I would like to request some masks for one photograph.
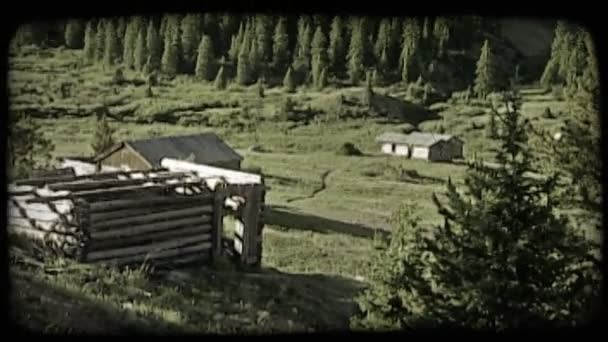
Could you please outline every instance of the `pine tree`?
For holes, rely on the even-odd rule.
[[[328,77],[327,72],[328,74],[327,67],[324,67],[321,72],[317,85],[317,87],[319,90],[323,90],[328,84]]]
[[[233,35],[231,41],[230,48],[228,52],[229,59],[232,61],[236,61],[239,52],[239,48],[240,46],[238,42],[239,40],[237,36]]]
[[[213,50],[213,44],[211,38],[207,35],[203,35],[198,50],[198,56],[195,71],[196,76],[205,80],[210,81],[212,80],[215,74],[215,58]]]
[[[361,25],[356,23],[360,23],[360,20],[357,20],[353,25],[353,29],[351,35],[351,39],[349,47],[348,56],[347,55],[348,60],[347,67],[350,80],[354,85],[358,84],[359,80],[364,69],[364,52],[363,47],[365,38],[361,29]]]
[[[333,18],[331,26],[329,47],[328,52],[329,63],[332,71],[337,74],[343,72],[345,63],[346,55],[346,46],[345,44],[346,34],[341,16],[337,16]]]
[[[105,116],[98,118],[96,130],[94,134],[93,139],[91,146],[95,155],[101,154],[109,149],[115,145],[115,141],[113,135],[115,131],[109,124]]]
[[[220,66],[220,67],[215,79],[214,83],[214,87],[218,90],[223,90],[225,89],[227,85],[227,81],[226,76],[224,70],[224,65]]]
[[[352,321],[354,328],[375,329],[409,329],[439,327],[452,327],[497,330],[550,326],[571,326],[589,319],[590,310],[599,293],[599,271],[590,263],[589,244],[570,226],[566,217],[555,215],[555,177],[537,178],[526,175],[535,171],[532,165],[533,156],[517,106],[513,103],[501,119],[503,129],[498,138],[501,143],[495,157],[501,167],[491,168],[480,162],[471,164],[465,181],[466,192],[462,192],[448,179],[445,205],[434,196],[434,201],[444,219],[444,223],[432,229],[423,226],[410,208],[400,212],[389,246],[373,264],[371,285],[357,300],[360,310]]]
[[[129,69],[134,69],[135,61],[134,57],[134,53],[136,46],[136,40],[137,42],[140,26],[139,28],[140,23],[136,17],[132,17],[129,21],[125,30],[125,35],[123,41],[123,64]]]
[[[103,18],[99,20],[98,19],[95,40],[95,58],[98,62],[103,60],[104,55],[106,47],[105,39],[106,35],[106,31],[105,27],[106,19]]]
[[[161,60],[161,71],[167,75],[171,77],[177,75],[179,68],[179,39],[178,35],[171,33],[168,28],[165,34],[165,43],[163,53]]]
[[[232,37],[236,35],[238,31],[239,25],[239,19],[236,15],[228,13],[222,16],[220,22],[221,44],[220,50],[222,55],[227,54],[229,50],[232,46]],[[236,57],[236,52],[234,56]]]
[[[320,25],[315,31],[312,42],[311,46],[312,54],[312,69],[313,83],[316,87],[320,87],[319,81],[320,81],[322,71],[326,68],[328,64],[327,49],[327,39],[324,34]]]
[[[311,47],[312,31],[310,22],[310,18],[305,16],[301,16],[298,22],[298,33],[297,48],[298,58],[302,59],[310,66],[311,51]]]
[[[287,32],[287,22],[286,18],[282,17],[279,19],[275,29],[274,37],[273,50],[273,65],[276,70],[285,70],[289,62],[290,57],[289,46],[289,36]]]
[[[122,51],[124,48],[124,39],[126,30],[127,22],[127,18],[125,17],[119,17],[116,22],[116,26],[115,27],[117,39],[118,39],[119,51]]]
[[[553,41],[552,43],[550,57],[544,70],[540,81],[543,86],[547,88],[552,87],[550,86],[566,81],[563,79],[560,80],[560,74],[562,54],[567,54],[569,52],[564,50],[565,38],[567,29],[564,23],[560,21],[556,26]]]
[[[485,40],[481,50],[480,58],[477,63],[476,76],[474,90],[478,97],[485,98],[491,92],[497,90],[496,69],[494,58],[490,49],[489,42]]]
[[[218,56],[220,49],[220,26],[218,14],[214,13],[207,13],[203,15],[202,26],[202,30],[204,34],[209,35],[212,40],[214,44],[213,49],[214,47],[214,54]]]
[[[450,37],[450,33],[449,22],[447,18],[443,17],[439,17],[435,19],[434,24],[433,31],[433,35],[437,42],[437,57],[442,58],[445,52],[446,46],[448,42]]]
[[[262,73],[262,62],[259,53],[259,51],[256,39],[252,39],[250,48],[248,56],[249,61],[248,61],[250,72],[250,76],[253,80],[257,80]]]
[[[258,51],[257,51],[260,61],[267,63],[272,62],[272,18],[267,15],[260,14],[256,16],[255,34],[257,42],[256,43]]]
[[[146,26],[142,20],[141,24],[139,26],[135,43],[135,47],[133,53],[133,68],[138,71],[142,71],[145,65],[148,56],[148,52],[146,42]]]
[[[184,71],[187,73],[193,72],[195,67],[195,63],[197,60],[197,49],[201,42],[201,31],[202,33],[200,15],[188,14],[182,20],[180,24],[181,26],[181,46],[183,55]]]
[[[380,23],[377,34],[376,41],[374,48],[374,53],[378,61],[380,60],[382,54],[384,53],[385,55],[386,62],[388,62],[387,56],[388,50],[392,48],[391,43],[391,21],[387,18],[383,18]]]
[[[84,25],[82,21],[78,19],[72,19],[67,22],[65,30],[65,42],[67,47],[73,49],[79,49],[83,47],[84,43]]]
[[[159,70],[161,62],[162,43],[158,32],[154,26],[153,20],[150,20],[148,24],[146,36],[146,48],[148,55],[146,62],[146,67],[147,71],[155,71]]]
[[[283,80],[283,85],[287,93],[294,93],[296,89],[296,84],[293,73],[293,69],[290,65],[287,70],[286,74]]]
[[[105,49],[103,59],[104,65],[109,67],[115,65],[120,59],[120,48],[117,35],[114,24],[112,20],[108,20],[105,26],[105,40],[104,38],[105,45]]]
[[[415,19],[408,18],[404,23],[403,36],[403,43],[402,52],[400,58],[400,67],[402,71],[402,82],[408,82],[417,78],[420,74],[419,45],[421,34],[420,29]]]
[[[251,50],[251,46],[250,42],[251,40],[250,31],[246,29],[243,39],[243,41],[240,47],[238,56],[237,61],[237,67],[236,80],[239,85],[250,85],[252,77],[251,74],[251,67],[249,64],[249,54]]]
[[[84,62],[87,64],[91,64],[95,62],[96,58],[96,39],[95,24],[91,19],[86,25],[84,41],[83,56]]]

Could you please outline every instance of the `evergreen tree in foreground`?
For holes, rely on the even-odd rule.
[[[487,39],[482,46],[480,58],[477,63],[476,76],[474,84],[474,90],[477,96],[483,99],[490,93],[497,89],[496,76],[496,68],[493,54],[492,53]]]
[[[367,329],[409,329],[435,327],[461,327],[477,329],[503,330],[513,328],[571,326],[586,320],[598,298],[599,272],[590,260],[588,243],[569,224],[568,219],[555,213],[554,191],[556,186],[554,177],[540,178],[526,176],[532,171],[532,158],[525,127],[515,104],[511,103],[510,109],[500,119],[502,129],[498,137],[501,144],[496,155],[497,162],[505,167],[490,168],[479,162],[470,165],[463,192],[447,181],[447,206],[432,196],[446,222],[434,228],[422,226],[411,209],[400,212],[390,245],[374,263],[372,285],[358,298],[359,312],[352,320],[353,327]]]
[[[28,115],[24,113],[9,111],[10,118],[9,122],[8,139],[8,174],[14,178],[27,178],[32,170],[41,164],[36,160],[43,162],[42,167],[51,160],[51,153],[54,149],[54,145],[42,135],[41,126]]]
[[[113,135],[114,133],[114,129],[110,127],[110,126],[105,116],[98,119],[97,124],[96,130],[94,134],[93,139],[91,146],[95,155],[102,153],[113,146],[115,143]]]

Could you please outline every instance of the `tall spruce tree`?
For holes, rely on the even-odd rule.
[[[150,20],[148,24],[146,35],[146,48],[148,55],[146,62],[146,69],[149,71],[157,71],[160,69],[162,54],[162,42],[159,33],[155,27],[153,20]]]
[[[257,80],[262,73],[262,65],[261,56],[259,55],[259,51],[256,39],[252,39],[250,48],[248,56],[249,62],[250,73],[252,81]]]
[[[268,15],[258,14],[256,17],[255,34],[257,42],[256,43],[258,51],[257,52],[261,62],[268,63],[272,61],[272,28],[273,30],[272,21],[272,17]]]
[[[113,20],[108,20],[105,26],[105,40],[104,38],[105,45],[105,49],[103,59],[104,65],[108,67],[114,65],[120,61],[120,48],[117,34],[115,26]]]
[[[167,75],[174,76],[180,71],[180,54],[181,52],[180,47],[179,24],[179,16],[171,16],[167,21],[164,38],[164,45],[163,54],[161,60],[161,71]]]
[[[133,54],[133,68],[138,71],[142,71],[146,63],[148,56],[148,52],[146,42],[146,27],[145,23],[142,19],[137,32]]]
[[[204,80],[210,81],[214,79],[215,73],[215,58],[213,50],[213,44],[211,38],[207,35],[203,35],[198,50],[198,56],[196,64],[195,73],[196,76]]]
[[[222,55],[226,55],[231,48],[232,40],[233,35],[237,34],[239,26],[239,17],[233,14],[228,13],[221,16],[220,23],[221,44],[220,51]]]
[[[67,21],[65,31],[65,42],[67,47],[73,49],[79,49],[83,47],[84,43],[84,24],[82,20],[78,19],[72,19]]]
[[[332,21],[330,33],[329,38],[329,44],[328,55],[330,67],[332,71],[336,74],[341,74],[344,70],[344,66],[345,64],[347,47],[345,43],[346,41],[346,34],[342,18],[339,16],[335,16]]]
[[[319,81],[320,81],[322,71],[326,68],[328,64],[327,49],[327,39],[321,27],[322,26],[318,26],[315,31],[311,45],[312,59],[312,69],[313,83],[316,87],[320,87]]]
[[[420,76],[420,61],[419,46],[421,35],[421,31],[419,26],[415,19],[409,18],[404,21],[403,36],[403,44],[400,59],[401,77],[403,82],[410,82],[416,79]]]
[[[353,19],[351,38],[347,58],[348,58],[347,69],[350,80],[354,85],[358,84],[364,70],[364,51],[365,39],[360,19]]]
[[[239,52],[240,46],[238,42],[239,40],[237,36],[233,35],[231,39],[230,48],[228,52],[228,56],[231,62],[232,61],[236,61]]]
[[[184,16],[180,23],[181,27],[181,45],[183,57],[182,56],[184,70],[186,73],[190,73],[194,71],[197,60],[197,49],[201,42],[201,34],[202,30],[201,25],[202,24],[200,15],[193,14],[189,14]]]
[[[374,47],[374,53],[376,57],[376,60],[380,60],[382,53],[389,54],[388,50],[392,49],[391,42],[391,23],[389,18],[383,18],[380,23],[379,26]]]
[[[250,30],[246,29],[245,32],[242,43],[240,47],[237,62],[236,80],[239,85],[249,85],[252,81],[251,71],[251,67],[249,63],[249,54],[251,50],[251,37]]]
[[[287,30],[287,22],[286,18],[282,17],[278,20],[275,30],[272,49],[273,53],[273,65],[276,70],[285,70],[289,62],[290,57],[289,44],[289,36]]]
[[[444,55],[446,47],[450,37],[450,31],[449,20],[444,17],[439,17],[435,19],[433,27],[433,35],[436,40],[437,44],[437,57],[441,59]]]
[[[474,84],[474,90],[476,95],[481,98],[485,98],[489,93],[497,90],[496,67],[493,54],[490,48],[488,40],[485,40],[481,50],[480,58],[477,63],[476,76]]]
[[[135,67],[134,53],[136,46],[136,40],[137,40],[140,27],[140,23],[136,17],[131,17],[129,21],[125,30],[125,35],[123,41],[123,56],[122,60],[124,65],[129,69],[134,69]]]
[[[311,27],[310,18],[306,16],[301,16],[298,21],[298,29],[297,50],[298,58],[303,59],[310,66],[311,50],[311,41],[313,33]]]
[[[95,62],[96,58],[96,39],[95,24],[93,20],[89,20],[86,25],[84,41],[83,55],[83,59],[86,64],[91,64]]]
[[[8,160],[8,174],[10,178],[27,178],[33,169],[40,166],[46,166],[51,160],[51,152],[55,149],[51,141],[44,137],[41,125],[34,120],[31,116],[21,112],[17,112],[9,111],[9,124],[7,144],[8,146],[7,154]]]
[[[106,46],[105,41],[106,33],[105,24],[108,19],[102,18],[98,20],[97,24],[95,40],[95,59],[99,62],[103,60],[104,55]]]
[[[564,215],[557,216],[554,199],[556,177],[538,178],[526,175],[536,171],[532,166],[533,157],[526,133],[526,126],[518,112],[517,101],[513,101],[500,119],[502,129],[498,137],[500,144],[495,156],[500,168],[491,168],[478,161],[471,164],[465,179],[465,192],[459,191],[448,178],[445,204],[433,195],[434,201],[444,219],[444,224],[431,229],[422,225],[411,208],[400,212],[390,245],[374,263],[372,285],[358,298],[359,312],[352,320],[353,328],[376,329],[408,329],[438,327],[460,327],[478,329],[502,330],[546,326],[571,326],[589,319],[593,302],[598,299],[599,272],[590,261],[589,244],[569,223]]]

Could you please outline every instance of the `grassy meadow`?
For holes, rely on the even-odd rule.
[[[330,330],[347,328],[355,294],[364,286],[369,276],[371,260],[386,233],[391,231],[390,216],[407,201],[416,203],[425,224],[435,224],[441,221],[431,200],[432,193],[444,191],[448,176],[457,184],[462,184],[466,166],[449,163],[431,163],[381,155],[374,139],[380,132],[397,131],[405,124],[415,124],[423,131],[437,132],[441,126],[446,133],[457,135],[465,141],[465,157],[479,156],[489,160],[496,143],[485,137],[489,108],[480,104],[435,103],[426,109],[403,98],[404,87],[375,87],[380,115],[367,115],[357,102],[363,88],[329,88],[319,91],[302,88],[294,94],[286,94],[281,87],[268,87],[260,99],[256,86],[242,87],[230,84],[226,91],[216,91],[212,85],[186,76],[161,81],[158,86],[152,87],[153,97],[146,97],[144,75],[126,71],[123,85],[111,85],[113,71],[95,67],[76,68],[79,50],[49,49],[11,57],[9,69],[10,103],[13,109],[31,111],[55,146],[54,156],[83,156],[92,154],[90,143],[95,127],[95,113],[106,109],[117,140],[213,131],[244,156],[244,168],[261,169],[270,188],[266,201],[269,207],[264,237],[263,268],[262,272],[244,275],[219,266],[215,268],[198,267],[187,273],[187,280],[148,279],[136,271],[127,274],[62,265],[63,271],[52,271],[54,265],[44,265],[45,272],[33,272],[19,263],[13,272],[16,308],[32,308],[32,314],[18,313],[18,320],[31,327],[61,331],[86,321],[88,331],[124,331],[144,327],[153,331],[241,332]],[[561,123],[559,113],[567,110],[565,102],[537,89],[523,90],[523,114],[539,127],[554,131]],[[298,117],[284,119],[281,114],[282,103],[288,95],[294,101]],[[336,153],[348,141],[362,151],[362,156],[347,156]],[[336,117],[339,96],[346,98],[346,115]],[[71,318],[62,317],[54,301],[64,301]],[[542,115],[548,106],[557,118],[547,118]]]

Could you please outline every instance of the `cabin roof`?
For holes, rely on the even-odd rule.
[[[429,147],[441,141],[447,142],[452,139],[456,139],[461,142],[461,140],[453,135],[422,132],[413,132],[409,134],[392,133],[384,133],[377,137],[375,141],[382,143],[390,143]]]
[[[98,156],[95,160],[100,160],[104,159],[126,144],[138,153],[152,165],[159,165],[162,158],[188,159],[194,157],[189,160],[195,163],[204,164],[242,160],[241,156],[223,141],[215,133],[202,133],[190,135],[158,137],[148,139],[134,140],[126,141],[110,149],[106,152]]]

